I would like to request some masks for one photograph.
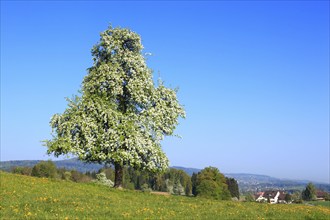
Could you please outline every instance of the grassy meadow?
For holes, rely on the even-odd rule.
[[[321,206],[328,207],[330,210],[330,201],[310,201],[306,203],[312,205],[317,206]]]
[[[0,206],[1,219],[330,219],[330,208],[322,206],[298,205],[293,204],[287,205],[276,205],[227,201],[217,201],[190,197],[157,195],[136,191],[120,190],[112,189],[92,183],[79,183],[18,175],[2,172],[0,172],[1,187],[0,196],[1,201]]]

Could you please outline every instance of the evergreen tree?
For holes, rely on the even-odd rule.
[[[192,186],[192,193],[195,197],[197,194],[196,190],[197,182],[197,174],[195,173],[193,173],[191,178]]]
[[[147,67],[145,59],[141,52],[143,48],[140,36],[131,30],[110,27],[101,34],[100,42],[95,45],[92,50],[94,65],[88,69],[88,75],[83,79],[81,95],[68,100],[68,108],[61,114],[55,114],[52,118],[50,123],[53,130],[53,139],[45,142],[49,154],[53,153],[57,156],[64,154],[78,155],[79,159],[88,162],[97,162],[109,164],[113,164],[115,168],[115,187],[122,187],[123,181],[123,169],[126,165],[138,169],[143,169],[152,172],[166,171],[168,164],[168,160],[161,148],[160,141],[167,135],[173,135],[174,130],[178,124],[178,117],[185,117],[184,109],[179,103],[176,96],[176,91],[166,88],[161,81],[156,88],[152,78],[152,71]]]
[[[226,176],[226,184],[228,185],[228,189],[231,195],[231,197],[237,197],[235,198],[239,199],[239,189],[237,181],[233,178],[227,178]]]
[[[308,184],[305,189],[305,190],[302,191],[302,199],[308,201],[316,199],[316,191],[315,187],[312,183],[308,183]]]

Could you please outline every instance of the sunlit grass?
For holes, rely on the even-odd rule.
[[[168,196],[156,195],[134,191],[117,190],[94,184],[87,184],[37,178],[0,172],[1,184],[1,190],[0,194],[1,202],[0,207],[1,215],[1,219],[133,219],[131,218],[140,219],[329,219],[330,213],[330,208],[319,206],[295,205],[275,205],[252,203],[246,203],[227,201],[219,201],[178,196]]]
[[[330,201],[310,201],[306,203],[308,204],[318,206],[322,206],[326,207],[330,209]]]

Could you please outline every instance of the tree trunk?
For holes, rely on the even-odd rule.
[[[123,180],[123,166],[117,163],[113,164],[115,165],[115,180],[114,187],[117,188],[122,188]]]

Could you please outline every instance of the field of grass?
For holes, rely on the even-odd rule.
[[[310,201],[306,203],[308,204],[317,206],[321,206],[328,207],[330,210],[330,201]],[[330,220],[330,217],[329,218]]]
[[[297,205],[292,204],[288,205],[276,205],[252,203],[247,203],[227,201],[218,201],[203,199],[178,196],[171,196],[157,195],[135,191],[118,190],[109,188],[91,183],[77,183],[18,175],[0,172],[0,182],[1,186],[0,193],[0,207],[1,219],[133,219],[131,218],[140,219],[329,219],[330,213],[330,208],[319,206]]]

